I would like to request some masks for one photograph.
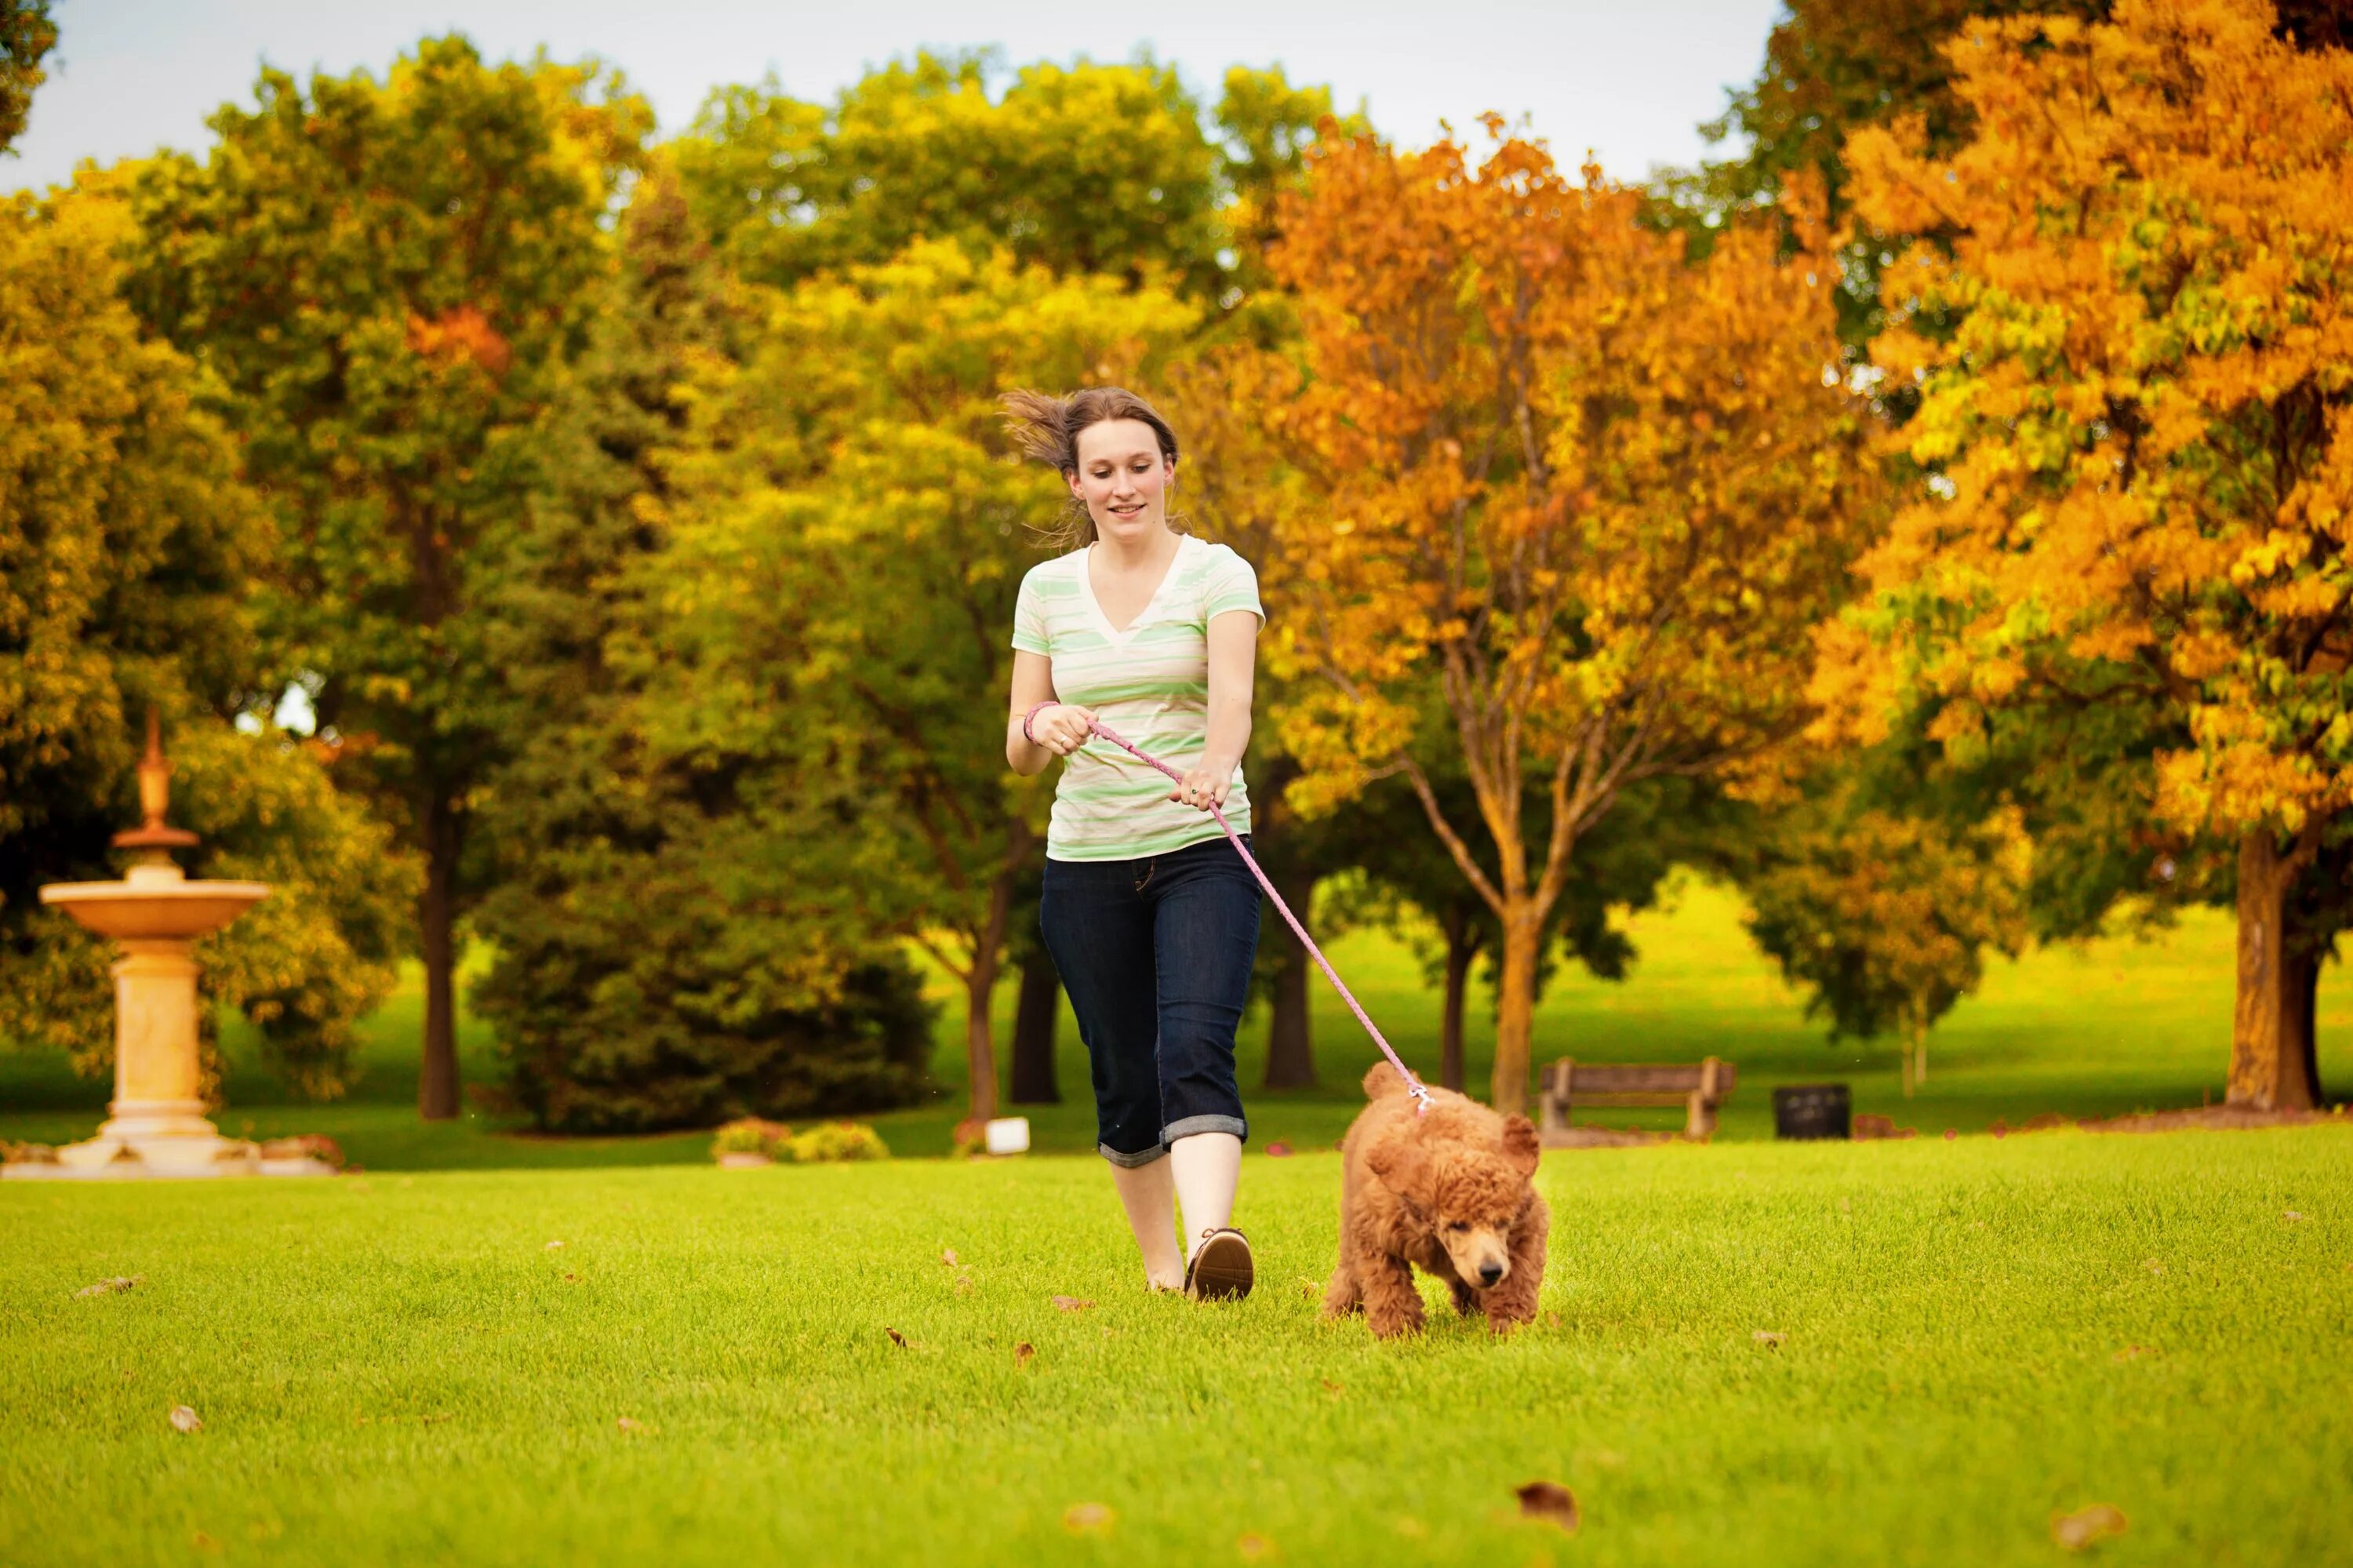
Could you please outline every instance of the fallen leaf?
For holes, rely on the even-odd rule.
[[[1246,1532],[1238,1539],[1237,1547],[1240,1556],[1247,1561],[1256,1561],[1271,1556],[1274,1551],[1273,1543],[1266,1538],[1254,1532]]]
[[[893,1343],[903,1348],[909,1343],[906,1338],[896,1329],[886,1326],[883,1330]]]
[[[552,1240],[545,1244],[544,1250],[553,1251],[564,1248],[566,1245],[564,1241],[560,1240]]]
[[[1108,1506],[1097,1503],[1081,1503],[1072,1505],[1065,1510],[1062,1521],[1066,1530],[1075,1534],[1091,1533],[1108,1534],[1116,1517]]]
[[[92,1298],[127,1291],[134,1287],[144,1277],[116,1277],[101,1280],[80,1289],[75,1293],[78,1298]]]
[[[2301,1222],[2307,1217],[2300,1212],[2290,1210],[2284,1212],[2284,1218],[2290,1222]]]
[[[2129,1361],[2146,1356],[2155,1355],[2158,1352],[2153,1348],[2136,1345],[2128,1345],[2116,1353],[2113,1360],[2120,1363]]]
[[[1277,1141],[1267,1145],[1264,1151],[1267,1156],[1272,1158],[1282,1158],[1290,1157],[1294,1151],[1288,1143]],[[1246,1540],[1257,1538],[1245,1536]]]
[[[1052,1305],[1059,1309],[1068,1312],[1074,1312],[1092,1308],[1095,1304],[1092,1300],[1055,1294],[1051,1298]]]
[[[1525,1484],[1515,1489],[1522,1517],[1551,1523],[1567,1532],[1575,1533],[1580,1522],[1580,1513],[1573,1494],[1566,1488],[1552,1482],[1540,1480]]]
[[[942,1264],[946,1266],[953,1267],[958,1266],[959,1259],[954,1249],[944,1249],[941,1257]]]
[[[1779,1349],[1787,1336],[1781,1331],[1757,1330],[1753,1335],[1754,1340],[1768,1349]]]
[[[2064,1549],[2079,1552],[2099,1542],[2125,1533],[2128,1527],[2126,1516],[2113,1505],[2099,1502],[2071,1514],[2053,1516],[2051,1528],[2053,1540]]]
[[[220,1551],[218,1541],[201,1530],[192,1533],[192,1545],[195,1550],[210,1552]]]
[[[2160,1275],[2166,1272],[2164,1265],[2159,1261],[2152,1258],[2145,1261],[2145,1266],[2153,1274]]]
[[[192,1407],[178,1404],[169,1412],[169,1420],[174,1428],[184,1434],[192,1434],[201,1429],[203,1423]]]
[[[1321,1379],[1324,1387],[1330,1394],[1338,1395],[1345,1393],[1345,1388],[1343,1384],[1329,1379]]]
[[[617,1429],[624,1434],[636,1435],[641,1434],[651,1435],[659,1429],[628,1417],[617,1417]]]
[[[1014,1354],[1017,1370],[1026,1368],[1035,1356],[1034,1345],[1023,1340],[1016,1345]]]

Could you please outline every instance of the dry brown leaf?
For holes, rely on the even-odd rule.
[[[576,1283],[578,1278],[576,1273],[567,1270],[562,1277],[565,1283]]]
[[[1344,1385],[1330,1379],[1321,1379],[1324,1388],[1329,1393],[1335,1395],[1339,1395],[1345,1393]]]
[[[620,1432],[629,1435],[649,1435],[658,1432],[659,1428],[625,1416],[617,1419],[617,1427]]]
[[[893,1343],[902,1348],[907,1347],[908,1340],[896,1329],[886,1326],[883,1330]]]
[[[1573,1494],[1566,1488],[1556,1483],[1539,1480],[1525,1484],[1515,1489],[1522,1517],[1551,1523],[1567,1532],[1574,1533],[1580,1524],[1580,1512]]]
[[[117,1277],[104,1279],[78,1290],[75,1294],[79,1298],[94,1298],[130,1290],[142,1280],[143,1277]]]
[[[953,1267],[958,1266],[958,1256],[954,1249],[944,1249],[941,1257],[942,1264],[946,1266]]]
[[[1016,1345],[1014,1354],[1017,1370],[1026,1368],[1036,1355],[1034,1345],[1023,1340]]]
[[[2124,1534],[2128,1528],[2126,1517],[2114,1504],[2097,1503],[2068,1515],[2053,1515],[2051,1528],[2053,1540],[2068,1551],[2080,1552],[2102,1541]]]
[[[1115,1520],[1115,1514],[1108,1506],[1098,1503],[1080,1503],[1072,1505],[1065,1510],[1062,1521],[1065,1529],[1075,1534],[1109,1534]]]
[[[183,1434],[192,1434],[201,1429],[203,1423],[192,1407],[179,1404],[171,1410],[168,1418],[173,1427]]]
[[[1779,1349],[1787,1337],[1783,1331],[1757,1330],[1753,1335],[1754,1340],[1768,1349]]]
[[[2302,1222],[2307,1217],[2303,1213],[2296,1211],[2290,1210],[2284,1212],[2284,1218],[2290,1222]]]
[[[2154,1348],[2137,1345],[2128,1345],[2116,1353],[2114,1360],[2120,1363],[2129,1361],[2146,1356],[2151,1356],[2158,1353]]]
[[[192,1533],[191,1543],[195,1550],[206,1552],[217,1552],[220,1549],[219,1542],[205,1531],[197,1530]]]
[[[1091,1308],[1096,1304],[1091,1299],[1080,1298],[1063,1295],[1056,1295],[1051,1298],[1051,1304],[1059,1309],[1067,1312],[1075,1312]]]
[[[1237,1551],[1245,1561],[1260,1561],[1272,1556],[1275,1550],[1273,1543],[1266,1538],[1254,1532],[1246,1532],[1238,1539]]]

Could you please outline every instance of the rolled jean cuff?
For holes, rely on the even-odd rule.
[[[1113,1150],[1107,1145],[1099,1143],[1098,1151],[1105,1160],[1115,1166],[1129,1169],[1141,1168],[1166,1158],[1168,1151],[1165,1146],[1156,1146],[1142,1151],[1130,1153]]]
[[[1162,1134],[1164,1146],[1183,1138],[1206,1133],[1228,1133],[1246,1141],[1248,1137],[1248,1123],[1241,1118],[1212,1114],[1186,1117],[1167,1125]]]

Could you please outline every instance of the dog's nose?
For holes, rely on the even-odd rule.
[[[1479,1274],[1482,1286],[1491,1287],[1503,1278],[1505,1272],[1504,1266],[1499,1263],[1489,1263],[1480,1267]]]

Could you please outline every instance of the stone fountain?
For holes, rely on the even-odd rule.
[[[112,969],[116,987],[115,1090],[108,1119],[92,1139],[57,1150],[55,1163],[9,1165],[9,1177],[200,1177],[293,1173],[295,1166],[328,1167],[317,1161],[263,1161],[255,1143],[224,1138],[205,1114],[199,1086],[197,965],[191,952],[195,940],[227,925],[269,894],[264,883],[188,880],[171,852],[197,844],[197,834],[165,825],[171,768],[162,750],[159,715],[150,710],[146,753],[137,769],[143,825],[114,836],[113,845],[131,852],[132,863],[121,881],[45,885],[39,897],[117,945],[122,955]]]

